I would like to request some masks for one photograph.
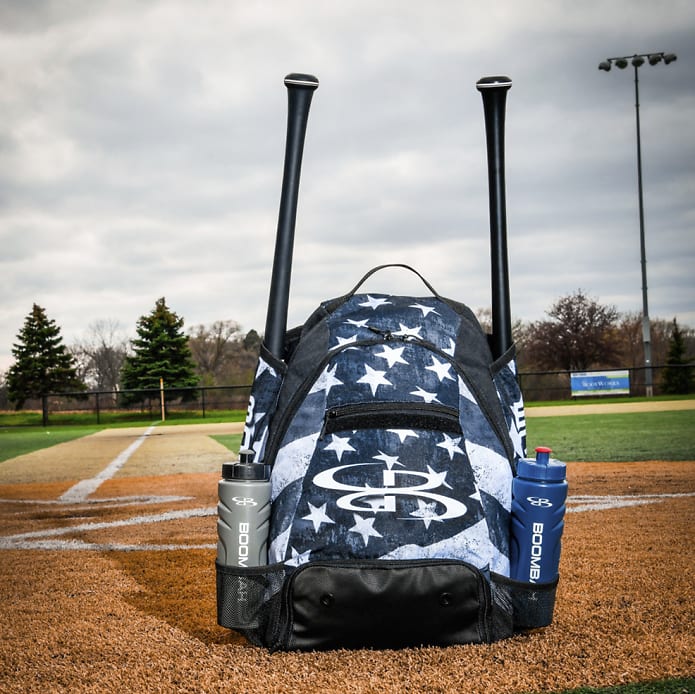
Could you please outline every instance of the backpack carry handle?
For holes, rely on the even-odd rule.
[[[504,131],[506,94],[512,84],[511,78],[504,76],[492,76],[479,79],[476,85],[482,96],[484,109],[487,147],[489,198],[491,253],[492,313],[492,336],[491,347],[494,358],[500,358],[512,345],[511,312],[509,290],[505,189]]]
[[[409,265],[401,263],[391,263],[377,266],[368,271],[355,286],[352,290],[342,297],[341,300],[347,300],[354,296],[358,290],[366,280],[379,271],[386,268],[393,268],[397,267],[406,269],[418,276],[431,293],[437,298],[442,298],[439,294],[427,280],[419,272]]]
[[[278,224],[264,339],[264,343],[269,352],[278,359],[282,359],[287,325],[292,259],[299,187],[303,150],[309,111],[313,94],[319,83],[317,78],[312,75],[293,73],[286,76],[284,82],[288,91],[288,114],[285,156]]]

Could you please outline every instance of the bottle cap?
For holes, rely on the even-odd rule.
[[[222,477],[226,480],[248,480],[253,481],[270,479],[270,466],[266,464],[253,462],[255,451],[245,449],[240,451],[239,456],[239,462],[224,463],[222,466]]]
[[[566,470],[566,463],[550,458],[551,449],[546,447],[539,447],[534,450],[536,450],[536,459],[523,458],[518,461],[517,468],[517,476],[536,481],[561,482],[565,480]]]

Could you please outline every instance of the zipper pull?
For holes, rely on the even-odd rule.
[[[389,341],[393,339],[393,335],[391,331],[378,328],[368,325],[367,328],[374,333],[383,337],[385,341]]]

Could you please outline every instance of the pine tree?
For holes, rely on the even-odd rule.
[[[664,372],[663,387],[663,392],[671,394],[686,394],[692,391],[693,385],[693,380],[692,367],[688,366],[688,360],[686,357],[685,335],[674,318],[667,360],[667,366]]]
[[[33,307],[17,337],[18,342],[13,345],[12,352],[16,362],[9,368],[7,376],[8,399],[15,404],[16,409],[21,409],[27,400],[33,398],[42,398],[43,424],[47,425],[47,394],[61,391],[85,389],[77,375],[75,359],[68,352],[62,341],[59,328],[53,320],[48,320],[45,309],[33,303]]]
[[[194,391],[172,392],[172,388],[192,388],[198,385],[187,336],[183,332],[183,320],[166,306],[165,298],[160,298],[151,312],[137,321],[136,330],[138,337],[130,341],[133,353],[126,357],[121,374],[121,387],[126,390],[159,390],[161,378],[164,382],[168,400],[180,397],[184,399],[192,399],[196,396]],[[131,402],[142,400],[140,397],[124,394],[126,399]]]

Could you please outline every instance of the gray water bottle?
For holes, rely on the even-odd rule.
[[[254,451],[241,450],[239,463],[224,463],[222,467],[222,477],[218,486],[218,530],[217,563],[224,566],[247,567],[267,565],[267,547],[269,526],[271,485],[270,480],[270,466],[262,463],[253,463]]]

